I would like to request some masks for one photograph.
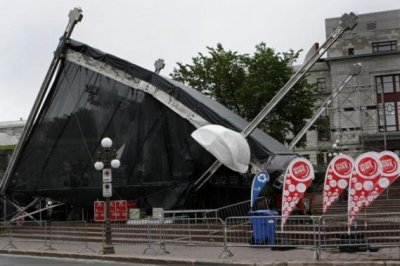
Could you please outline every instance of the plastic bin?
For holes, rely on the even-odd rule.
[[[250,212],[251,219],[250,217],[252,228],[252,235],[251,244],[258,245],[263,245],[267,244],[271,246],[276,244],[276,217],[273,217],[278,215],[278,212],[271,210],[259,210],[255,211]]]

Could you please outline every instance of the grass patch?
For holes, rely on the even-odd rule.
[[[5,146],[0,146],[0,150],[14,150],[16,146],[17,145],[3,145]]]

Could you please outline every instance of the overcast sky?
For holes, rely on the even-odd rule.
[[[0,0],[0,121],[9,121],[27,118],[52,58],[55,49],[67,23],[69,11],[78,5],[83,11],[84,18],[75,28],[72,38],[146,68],[153,70],[155,59],[164,58],[167,67],[160,73],[167,75],[172,71],[177,62],[190,63],[193,56],[200,52],[205,52],[207,46],[214,46],[221,42],[225,48],[245,53],[252,53],[256,44],[264,42],[278,52],[303,49],[305,53],[313,43],[325,41],[325,28],[324,23],[326,18],[337,17],[352,11],[359,14],[396,9],[400,9],[400,0],[381,0],[377,1],[361,0],[107,0]]]

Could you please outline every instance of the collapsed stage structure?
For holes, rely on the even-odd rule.
[[[28,122],[23,136],[3,179],[1,185],[2,190],[8,199],[16,199],[20,202],[28,202],[34,197],[48,197],[79,206],[92,206],[94,200],[102,198],[102,183],[101,174],[93,168],[100,146],[101,139],[106,136],[112,138],[122,167],[113,171],[113,182],[114,198],[127,199],[138,199],[154,207],[172,208],[185,205],[191,192],[192,184],[213,163],[214,157],[189,136],[197,128],[210,124],[217,124],[236,131],[241,131],[248,125],[246,121],[217,102],[194,89],[128,62],[124,60],[68,38],[60,52],[60,60],[55,71],[52,84],[42,92],[44,96],[39,101],[37,109]],[[271,156],[277,157],[279,164],[269,164],[270,171],[281,170],[294,154],[283,145],[262,131],[256,129],[248,139],[251,150],[251,164],[254,170],[264,169]],[[216,193],[207,193],[208,201],[218,205],[249,198],[250,190],[236,194],[229,199],[222,197],[218,199]],[[227,169],[222,169],[221,174],[241,176]]]
[[[94,201],[102,198],[102,177],[93,167],[100,150],[100,142],[103,137],[111,137],[122,167],[113,171],[113,199],[136,199],[143,205],[168,209],[187,207],[215,207],[248,199],[250,195],[249,187],[238,189],[234,186],[219,187],[209,184],[199,191],[193,185],[210,170],[209,165],[217,166],[210,172],[214,174],[220,165],[212,162],[216,159],[190,136],[196,129],[209,124],[217,124],[241,133],[247,138],[251,153],[250,167],[254,171],[283,172],[292,158],[296,156],[290,149],[255,127],[266,116],[277,103],[311,67],[343,32],[355,25],[346,22],[316,51],[278,94],[250,124],[246,121],[217,102],[194,89],[89,46],[70,39],[73,28],[82,18],[81,10],[75,8],[70,14],[70,21],[61,40],[27,122],[23,133],[0,185],[3,198],[21,204],[27,204],[34,198],[47,197],[76,206],[91,207]],[[216,179],[222,177],[240,177],[240,175],[223,166],[216,175]]]

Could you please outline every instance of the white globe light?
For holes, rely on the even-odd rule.
[[[121,160],[115,159],[114,158],[111,162],[112,169],[113,168],[119,168],[121,164],[120,161]]]
[[[105,148],[110,148],[112,145],[112,140],[110,138],[106,137],[107,138],[103,138],[101,142],[102,147]]]
[[[101,170],[104,168],[104,163],[99,161],[98,161],[96,162],[95,162],[94,166],[96,170],[100,171]]]
[[[335,143],[332,145],[333,149],[337,149],[338,147],[339,146]]]

